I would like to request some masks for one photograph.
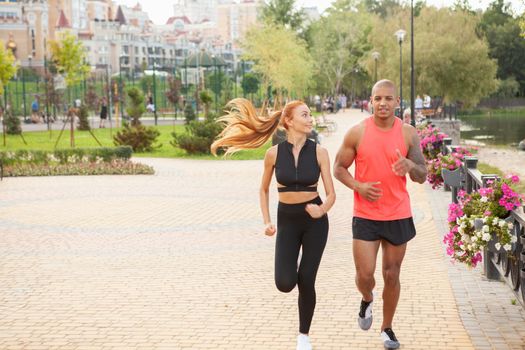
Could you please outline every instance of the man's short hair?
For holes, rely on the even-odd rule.
[[[382,80],[377,81],[374,85],[372,89],[371,96],[374,96],[375,90],[381,87],[389,87],[393,89],[394,93],[394,97],[397,97],[397,89],[395,84],[390,80],[386,79],[382,79]]]

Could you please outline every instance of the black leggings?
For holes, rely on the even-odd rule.
[[[297,283],[299,290],[299,297],[298,301],[300,325],[299,332],[305,334],[309,333],[311,323],[316,303],[315,282],[318,269],[327,240],[329,224],[327,215],[315,220],[304,210],[307,203],[322,204],[322,200],[318,197],[308,202],[296,204],[287,204],[279,202],[277,220],[277,232],[275,258],[275,282],[278,289],[283,292],[291,292]],[[297,265],[298,255],[302,245],[302,256],[298,270]]]

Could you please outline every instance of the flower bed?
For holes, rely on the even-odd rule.
[[[20,150],[12,152],[8,151],[0,152],[0,158],[3,164],[3,175],[8,177],[17,176],[46,176],[69,175],[102,175],[106,174],[117,175],[153,174],[154,170],[149,166],[131,162],[130,159],[132,152],[130,147],[117,147],[111,148],[70,149],[49,151]]]

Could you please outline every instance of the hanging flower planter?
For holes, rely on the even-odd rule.
[[[461,170],[462,169],[458,168],[454,170],[444,169],[443,168],[441,172],[445,184],[456,188],[460,187],[461,181]]]

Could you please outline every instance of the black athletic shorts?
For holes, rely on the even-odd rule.
[[[401,245],[408,242],[415,237],[416,231],[412,217],[398,220],[384,221],[371,220],[358,217],[353,217],[352,225],[353,237],[355,239],[370,241],[374,241],[384,239],[394,245]]]

